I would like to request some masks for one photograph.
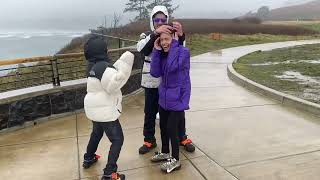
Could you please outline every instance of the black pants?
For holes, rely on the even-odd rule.
[[[145,104],[144,111],[145,115],[144,120],[144,127],[143,134],[145,138],[144,137],[144,141],[150,142],[152,143],[156,141],[155,136],[155,124],[156,116],[158,112],[159,107],[158,103],[159,97],[158,88],[145,88]]]
[[[155,124],[156,114],[158,113],[159,109],[159,97],[158,88],[145,88],[145,106],[144,111],[145,115],[144,120],[144,131],[143,129],[144,141],[146,141],[152,143],[156,141],[155,136]],[[179,126],[179,139],[182,140],[187,137],[186,136],[185,120],[185,116],[183,116],[183,120],[181,122]]]
[[[179,160],[179,137],[178,133],[179,127],[184,118],[184,111],[170,111],[164,110],[161,106],[159,107],[160,119],[161,138],[162,142],[162,153],[168,153],[170,152],[169,147],[169,141],[171,142],[172,152],[172,157],[178,160]]]
[[[117,163],[123,143],[124,139],[122,128],[118,119],[117,121],[105,122],[94,122],[93,120],[93,128],[89,142],[87,148],[87,153],[86,153],[84,158],[87,159],[92,159],[94,155],[95,154],[99,143],[102,137],[104,132],[110,141],[112,143],[109,151],[108,160],[107,164],[104,170],[104,174],[110,174],[114,172],[117,172]]]

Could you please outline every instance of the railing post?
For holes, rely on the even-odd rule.
[[[56,82],[55,73],[54,68],[55,70],[54,66],[53,62],[54,64],[54,59],[52,59],[54,58],[50,59],[51,66],[52,78],[52,82],[53,86],[56,86]]]
[[[52,78],[53,87],[54,86],[60,86],[60,81],[58,68],[57,59],[54,55],[53,58],[50,60],[51,62]]]
[[[121,38],[119,38],[119,49],[121,49]],[[121,52],[119,50],[118,55],[119,58],[121,56]]]
[[[57,57],[55,57],[56,69],[56,73],[57,77],[56,75],[57,86],[60,86],[60,79],[58,65],[57,61],[58,61]]]
[[[118,47],[120,50],[121,46],[121,40],[122,39],[118,38],[118,41],[119,47]]]

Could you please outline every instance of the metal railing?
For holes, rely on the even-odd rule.
[[[110,45],[111,44],[118,44],[117,48],[122,48],[131,46],[136,44],[137,42],[137,41],[129,39],[117,37],[116,36],[112,36],[103,34],[97,33],[92,32],[91,34],[98,35],[102,36],[108,39]],[[115,48],[117,47],[112,47]],[[117,42],[114,42],[115,41]]]
[[[86,69],[87,63],[84,56],[83,52],[79,53],[63,54],[57,54],[53,56],[48,56],[28,58],[24,58],[12,60],[0,60],[0,92],[4,92],[8,91],[51,83],[55,86],[60,86],[61,82],[66,81],[72,80],[81,79],[86,77]],[[108,51],[109,57],[113,60],[118,59],[122,53],[128,50],[135,50],[131,46],[126,48],[112,49]],[[123,41],[127,41],[132,43],[136,43],[136,41],[115,37],[111,36],[103,35],[104,36],[118,40],[121,45]]]

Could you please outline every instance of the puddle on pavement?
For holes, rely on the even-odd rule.
[[[274,77],[284,80],[296,82],[299,84],[306,85],[308,85],[308,88],[304,89],[303,92],[290,91],[286,93],[288,93],[295,96],[317,103],[320,103],[320,78],[307,76],[303,75],[299,72],[293,71],[286,71],[281,75],[277,75]]]
[[[252,66],[268,66],[272,65],[285,64],[294,64],[303,63],[316,64],[320,64],[320,60],[298,60],[300,61],[294,60],[287,60],[289,61],[277,62],[269,62],[263,63],[249,64]]]
[[[311,88],[305,89],[303,92],[289,91],[284,92],[300,98],[303,99],[308,100],[308,101],[320,104],[320,86],[316,87],[318,88],[315,87],[315,89],[309,89]]]
[[[303,75],[299,72],[293,71],[287,71],[280,75],[275,75],[275,77],[280,79],[285,80],[297,82],[300,84],[310,84],[320,85],[320,78],[307,76]]]
[[[221,57],[223,54],[222,50],[215,50],[217,51],[212,51],[208,53],[210,56],[217,56]]]

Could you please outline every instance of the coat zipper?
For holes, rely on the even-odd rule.
[[[118,99],[117,97],[117,99],[116,108],[119,113],[121,114],[122,112],[117,108],[119,107],[117,107],[119,102]]]
[[[167,92],[168,86],[167,88],[168,84],[167,82],[168,80],[168,75],[167,71],[168,67],[167,68],[168,62],[168,57],[165,65],[165,74],[164,74],[166,78],[165,79],[165,84],[166,88],[165,93],[165,107],[163,108],[168,109],[167,106]]]

